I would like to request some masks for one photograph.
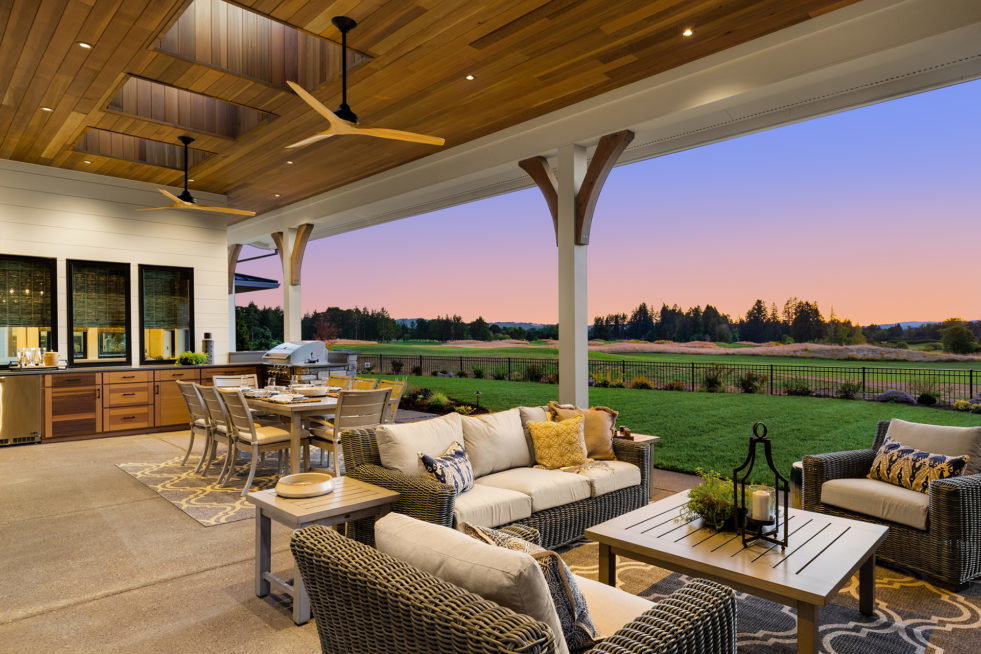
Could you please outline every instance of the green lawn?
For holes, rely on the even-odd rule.
[[[740,363],[764,365],[803,365],[833,367],[867,367],[953,369],[972,369],[981,370],[981,361],[940,361],[936,362],[839,360],[805,357],[761,356],[740,354],[696,353],[644,353],[614,354],[590,351],[588,357],[593,360],[683,362],[687,363],[694,360],[705,363]],[[540,346],[485,348],[465,348],[441,345],[427,342],[421,344],[409,343],[385,343],[370,345],[342,346],[365,354],[399,356],[458,356],[493,357],[557,358],[558,352],[556,348]]]
[[[697,467],[716,470],[727,476],[744,460],[754,421],[765,421],[772,441],[775,463],[784,471],[789,471],[791,463],[808,454],[870,447],[877,421],[896,417],[914,422],[966,426],[981,425],[981,415],[873,402],[799,397],[591,388],[590,405],[606,405],[621,412],[618,422],[638,433],[655,434],[663,439],[655,447],[655,463],[658,467],[693,473]],[[410,386],[428,387],[462,401],[474,401],[474,390],[480,390],[480,404],[495,411],[521,405],[542,405],[558,397],[558,385],[483,379],[436,377],[408,377]]]

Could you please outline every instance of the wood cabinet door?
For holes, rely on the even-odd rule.
[[[46,436],[52,438],[94,434],[102,431],[102,397],[101,386],[76,387],[46,388]]]
[[[154,413],[156,426],[179,425],[187,426],[189,422],[189,416],[185,402],[176,381],[159,381],[154,383]]]

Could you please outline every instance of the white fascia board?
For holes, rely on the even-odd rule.
[[[619,162],[627,163],[845,109],[981,76],[981,2],[970,0],[866,0],[520,124],[239,223],[229,228],[229,242],[272,246],[268,234],[304,223],[314,223],[313,238],[321,238],[531,186],[531,181],[515,164],[530,156],[553,156],[559,147],[570,142],[593,146],[602,135],[624,129],[634,129],[636,137]]]

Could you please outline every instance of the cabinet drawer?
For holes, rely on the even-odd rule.
[[[100,373],[65,373],[63,374],[56,374],[46,375],[47,380],[51,383],[45,385],[53,388],[82,387],[94,386],[100,384]]]
[[[157,370],[153,371],[154,377],[154,381],[169,381],[173,380],[190,381],[196,382],[200,381],[200,369],[191,369],[178,367],[172,370]]]
[[[108,408],[104,410],[103,427],[105,431],[129,430],[132,429],[147,428],[153,425],[153,419],[152,415],[153,407],[148,405],[143,406],[125,407],[120,407]]]
[[[110,384],[146,382],[152,381],[152,375],[151,371],[141,371],[132,370],[128,371],[112,372],[103,374],[103,383]]]
[[[107,407],[111,407],[148,404],[152,402],[152,385],[149,383],[137,383],[135,384],[116,384],[108,386],[104,389],[104,402]]]

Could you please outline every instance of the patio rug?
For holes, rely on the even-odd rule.
[[[867,618],[858,611],[858,575],[854,576],[839,592],[833,603],[820,609],[820,651],[829,654],[910,654],[914,653],[973,654],[981,648],[981,582],[976,582],[960,593],[952,593],[900,572],[880,566],[876,568],[876,615]],[[796,609],[737,592],[737,631],[738,649],[741,654],[790,654],[796,652]],[[684,585],[688,577],[620,557],[617,567],[617,586],[629,592],[656,601]],[[561,555],[575,574],[594,579],[598,576],[598,545],[587,543],[568,550]]]
[[[237,472],[223,489],[217,482],[223,459],[219,456],[212,465],[208,475],[194,473],[198,460],[193,452],[186,465],[180,465],[183,455],[157,463],[121,463],[116,465],[204,526],[208,527],[253,518],[255,514],[254,508],[241,494],[248,472],[247,458],[241,456]],[[266,462],[258,465],[252,490],[262,490],[273,487],[278,477],[275,454],[266,456]],[[320,454],[319,448],[312,447],[311,458],[316,467]]]

